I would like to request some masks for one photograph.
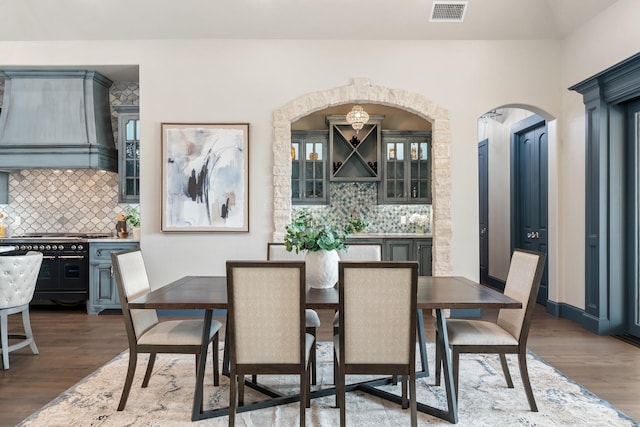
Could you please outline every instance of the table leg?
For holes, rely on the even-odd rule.
[[[443,370],[448,409],[446,419],[453,423],[458,423],[457,401],[454,384],[451,353],[449,345],[445,314],[443,309],[436,309],[436,325],[438,332],[438,340],[435,344],[440,347],[442,358]]]
[[[192,421],[196,421],[200,419],[203,412],[203,387],[209,341],[213,312],[213,310],[206,310],[204,320],[202,335],[202,342],[197,369],[196,377],[196,381],[192,413]]]
[[[426,345],[426,339],[424,327],[424,322],[423,313],[422,309],[417,309],[417,328],[419,343],[420,356],[422,368],[422,373],[427,376],[429,375],[428,363]]]

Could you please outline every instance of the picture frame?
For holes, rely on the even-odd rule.
[[[249,232],[249,123],[215,124],[185,123],[161,123],[162,145],[162,198],[161,231],[166,232]]]

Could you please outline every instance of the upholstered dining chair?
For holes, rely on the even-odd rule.
[[[543,273],[546,254],[542,253],[516,249],[513,253],[503,294],[522,302],[522,309],[500,309],[496,322],[472,319],[450,319],[446,322],[452,355],[452,363],[456,396],[458,395],[459,370],[459,354],[464,353],[493,353],[499,355],[508,388],[514,388],[509,371],[505,354],[517,354],[520,372],[531,411],[538,412],[537,407],[529,379],[526,355],[526,346],[537,295]],[[436,384],[439,386],[442,356],[438,345],[436,351]]]
[[[338,251],[339,256],[341,261],[380,261],[382,258],[382,244],[378,243],[351,243],[347,245],[347,249]]]
[[[39,354],[30,324],[29,305],[33,297],[43,257],[42,253],[31,251],[25,255],[0,257],[0,343],[2,351],[2,363],[5,370],[9,369],[9,352],[29,346],[33,354]],[[22,313],[23,328],[24,334],[8,333],[8,315]],[[10,340],[20,340],[9,346]]]
[[[244,404],[244,376],[256,374],[287,374],[298,375],[300,379],[300,426],[305,426],[305,411],[309,404],[310,382],[310,353],[315,344],[315,338],[306,332],[305,314],[304,310],[306,289],[305,278],[305,263],[298,261],[227,261],[226,267],[228,308],[227,319],[229,325],[227,341],[230,351],[230,374],[229,425],[234,426],[236,407]]]
[[[346,403],[345,394],[347,374],[372,375],[383,374],[397,376],[402,376],[402,408],[410,406],[411,426],[417,426],[417,415],[415,366],[416,340],[418,263],[408,261],[372,262],[348,262],[340,261],[339,266],[339,312],[340,332],[334,339],[334,362],[337,367],[336,402],[340,409],[340,425],[344,426],[346,422]],[[409,390],[407,395],[407,382]]]
[[[267,244],[267,260],[286,261],[286,260],[295,261],[304,261],[306,252],[302,252],[288,251],[283,243],[277,243],[271,242]],[[320,328],[321,322],[318,313],[312,309],[305,309],[306,328],[306,332],[316,337],[316,331],[319,326]],[[316,349],[314,345],[311,352],[310,359],[312,376],[311,383],[315,385],[317,381],[316,354]],[[254,376],[254,383],[256,379]]]
[[[128,307],[129,301],[148,294],[151,290],[141,250],[136,250],[112,253],[112,262],[119,294],[129,345],[129,362],[124,386],[118,408],[118,412],[124,410],[132,384],[134,376],[139,353],[149,353],[149,358],[142,386],[147,388],[152,372],[157,353],[187,354],[194,354],[197,367],[202,344],[203,320],[197,319],[159,321],[156,311],[152,309],[132,309]],[[220,322],[212,320],[211,328],[209,332],[210,340],[213,344],[214,385],[219,385],[218,351]]]

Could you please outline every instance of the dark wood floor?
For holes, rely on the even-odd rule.
[[[10,370],[0,371],[0,426],[13,426],[121,352],[127,347],[123,321],[120,315],[89,316],[81,310],[62,309],[52,310],[32,309],[31,315],[32,325],[40,354],[34,357],[27,348],[10,353]],[[534,320],[529,345],[531,350],[565,374],[640,422],[640,349],[611,337],[594,335],[573,322],[551,316],[538,306]],[[318,334],[319,340],[330,340],[332,312],[320,312],[323,325]],[[433,319],[425,315],[428,340],[433,340]],[[10,325],[19,325],[19,316],[11,316]]]

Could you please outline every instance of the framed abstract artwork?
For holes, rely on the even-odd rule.
[[[249,232],[249,158],[248,154],[249,132],[249,124],[183,124],[161,123],[162,141],[162,231],[195,232]]]

